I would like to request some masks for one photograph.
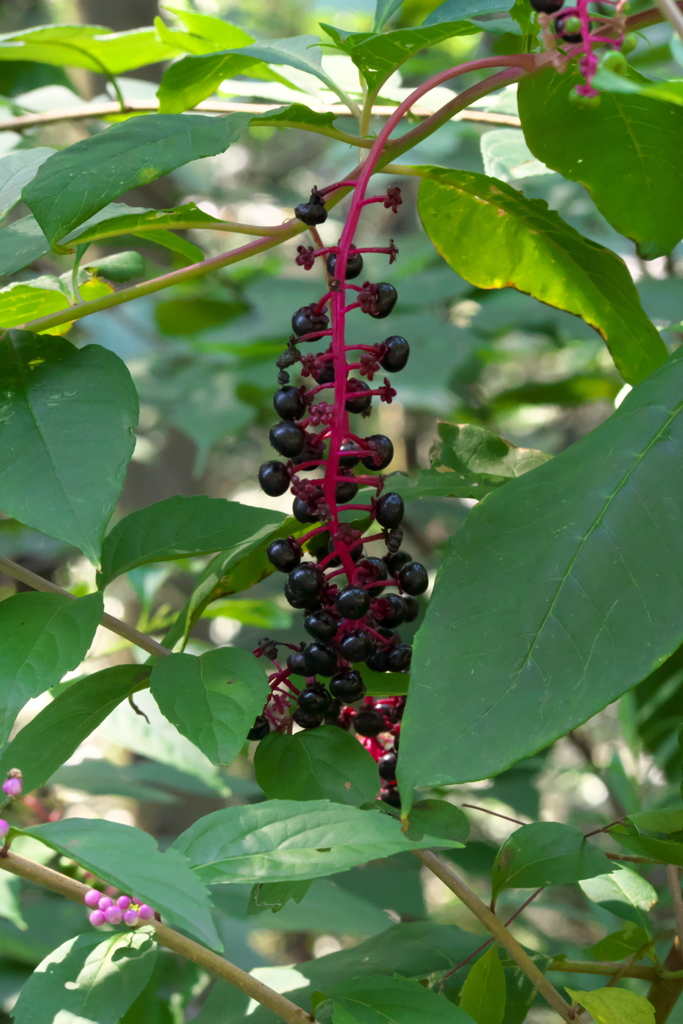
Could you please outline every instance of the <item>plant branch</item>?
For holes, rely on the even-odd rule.
[[[576,1018],[570,1016],[571,1007],[546,977],[519,943],[496,916],[459,877],[445,860],[431,851],[415,851],[415,855],[453,892],[470,911],[487,929],[500,945],[504,947],[529,979],[537,990],[558,1013],[567,1024],[573,1024]]]
[[[655,1024],[664,1024],[677,1002],[683,990],[683,976],[668,978],[664,975],[671,972],[681,971],[683,963],[678,937],[675,937],[668,954],[664,962],[662,975],[653,982],[647,994],[647,998],[654,1008],[655,1012]]]
[[[683,950],[683,896],[681,892],[681,885],[679,869],[676,865],[667,864],[666,869],[667,880],[671,895],[673,904],[675,922],[679,945]]]
[[[304,1010],[229,961],[164,924],[152,921],[159,944],[191,961],[245,993],[275,1014],[287,1024],[301,1024],[312,1019]],[[18,855],[9,850],[0,857],[0,868],[59,894],[81,905],[87,910],[83,899],[89,887],[56,871]]]
[[[625,967],[621,964],[609,962],[594,962],[570,961],[559,957],[552,960],[547,968],[548,971],[557,972],[576,973],[603,976],[614,976],[617,972],[621,976],[638,978],[652,982],[658,981],[659,975],[654,967],[635,965]]]
[[[100,623],[106,628],[156,657],[168,655],[172,652],[150,637],[140,632],[133,627],[105,612]],[[36,590],[45,593],[55,594],[75,600],[74,595],[16,563],[0,556],[0,571],[13,578],[17,579]]]
[[[653,0],[662,15],[670,24],[679,37],[683,40],[683,14],[679,5],[672,0]]]

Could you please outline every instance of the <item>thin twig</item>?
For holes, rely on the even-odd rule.
[[[156,657],[168,655],[173,652],[142,632],[105,612],[102,617],[101,623],[104,627],[126,639],[131,643]],[[55,594],[75,600],[74,595],[16,563],[0,556],[0,571],[13,578],[17,579],[40,592]]]
[[[288,1024],[300,1024],[309,1019],[306,1011],[227,960],[196,942],[188,938],[166,925],[152,921],[148,923],[156,929],[156,938],[159,944],[177,953],[239,989],[264,1006]],[[0,868],[59,894],[81,905],[87,911],[83,898],[90,887],[49,868],[18,855],[9,850],[0,859]]]
[[[523,826],[530,823],[519,820],[489,809],[480,806],[467,803],[463,803],[461,806],[479,811],[505,820]]]
[[[607,852],[605,855],[610,860],[644,864],[650,864],[663,865],[665,862],[656,859],[631,855],[624,855]]]
[[[683,896],[681,892],[681,887],[679,869],[676,865],[667,864],[666,869],[667,880],[672,898],[676,928],[680,948],[683,948]]]
[[[632,977],[655,982],[660,976],[654,967],[631,965],[626,968],[619,963],[605,962],[592,962],[570,961],[560,957],[552,960],[547,967],[548,971],[557,972],[576,973],[611,977],[616,973],[623,977]]]

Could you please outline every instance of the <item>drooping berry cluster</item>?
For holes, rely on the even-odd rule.
[[[280,644],[264,637],[255,653],[273,660],[276,669],[270,677],[271,696],[248,736],[260,740],[273,728],[287,732],[293,722],[307,730],[327,722],[353,729],[380,766],[381,798],[396,807],[400,803],[394,775],[404,697],[368,698],[360,664],[378,672],[406,672],[410,666],[412,647],[401,642],[397,627],[416,618],[419,608],[416,598],[428,588],[427,570],[402,549],[404,504],[401,495],[386,488],[381,472],[393,461],[394,447],[384,434],[364,435],[349,417],[368,417],[374,397],[389,404],[396,393],[387,376],[375,383],[376,374],[400,372],[408,362],[411,347],[405,338],[393,335],[370,346],[346,342],[345,317],[354,310],[380,321],[390,314],[397,300],[397,291],[389,282],[349,284],[363,274],[363,253],[385,253],[393,264],[398,252],[392,240],[386,247],[356,248],[351,241],[362,206],[379,202],[396,213],[401,202],[400,188],[390,187],[384,195],[366,199],[356,193],[342,238],[337,246],[299,246],[296,263],[308,270],[324,258],[329,290],[320,300],[294,311],[289,345],[277,362],[279,387],[272,401],[280,420],[270,428],[270,442],[282,459],[265,462],[258,471],[261,488],[271,496],[293,493],[293,514],[300,523],[318,524],[302,536],[273,540],[267,551],[271,565],[288,576],[283,590],[291,606],[304,611],[304,627],[312,639],[299,645]],[[326,220],[325,195],[336,188],[357,183],[343,182],[324,190],[313,189],[310,200],[297,207],[295,215],[312,229]],[[365,544],[381,540],[388,551],[384,557],[365,554]],[[288,369],[298,364],[304,383],[291,385]],[[290,649],[284,665],[279,661],[278,646]],[[326,340],[323,351],[308,351],[309,345]]]
[[[91,889],[85,894],[84,901],[87,907],[92,908],[89,917],[90,923],[97,928],[106,924],[115,925],[123,923],[130,927],[134,927],[154,919],[156,915],[153,907],[127,895],[121,895],[115,898],[96,889]]]

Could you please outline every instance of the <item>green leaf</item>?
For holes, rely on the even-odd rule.
[[[189,203],[178,207],[163,210],[141,209],[136,210],[123,204],[111,204],[108,208],[110,212],[108,216],[100,217],[97,222],[88,227],[82,226],[74,231],[72,241],[82,243],[103,240],[125,234],[141,234],[146,238],[150,238],[168,228],[190,229],[220,223],[218,219],[200,210],[195,203]]]
[[[174,13],[196,40],[209,41],[222,47],[233,46],[240,42],[245,43],[253,41],[253,37],[237,27],[221,18],[199,13],[170,6],[164,5],[162,10]],[[173,35],[178,35],[177,30]]]
[[[160,112],[164,114],[177,114],[194,107],[203,100],[212,95],[224,80],[233,78],[248,71],[256,62],[255,58],[228,51],[186,56],[173,64],[165,71],[157,93],[160,103]]]
[[[519,110],[527,144],[536,157],[549,167],[586,187],[599,210],[615,229],[635,241],[643,258],[649,259],[669,253],[683,235],[683,211],[668,198],[679,193],[683,187],[683,111],[679,104],[666,102],[643,95],[603,93],[599,107],[589,109],[577,106],[570,99],[570,91],[581,80],[577,72],[563,75],[553,73],[527,77],[518,87]],[[608,131],[611,145],[603,145]],[[637,75],[636,81],[646,81]]]
[[[478,1024],[502,1024],[505,1015],[506,1003],[506,985],[504,972],[498,956],[498,948],[494,945],[491,949],[478,959],[470,970],[464,984],[459,1005]]]
[[[227,618],[261,629],[289,629],[292,624],[292,613],[280,607],[271,600],[244,599],[244,600],[227,599],[213,602],[202,613],[201,617],[210,619]]]
[[[0,745],[6,742],[18,711],[31,699],[57,684],[66,672],[76,669],[86,655],[103,614],[102,595],[93,594],[74,600],[59,595],[36,593],[19,593],[0,602]]]
[[[247,915],[256,915],[268,910],[277,913],[291,900],[299,905],[307,893],[311,884],[309,880],[304,881],[295,881],[268,883],[261,883],[254,885],[250,897],[247,911]]]
[[[579,315],[603,337],[621,374],[630,383],[638,383],[664,361],[667,351],[658,333],[644,313],[630,274],[622,260],[609,250],[578,234],[541,200],[528,199],[506,183],[479,174],[434,167],[419,168],[423,178],[419,194],[419,210],[423,225],[438,251],[455,271],[479,288],[515,287],[554,307]]]
[[[258,744],[254,759],[254,767],[257,781],[268,798],[303,801],[326,799],[340,803],[358,806],[376,798],[379,787],[376,763],[354,736],[335,726],[324,726],[315,730],[304,730],[292,736],[273,731]]]
[[[429,15],[425,20],[422,27],[441,24],[441,23],[471,18],[491,13],[508,12],[510,5],[510,0],[446,0]]]
[[[154,941],[152,928],[143,928],[139,930],[110,934],[103,941],[101,933],[88,932],[69,940],[51,953],[41,962],[25,984],[13,1011],[14,1024],[52,1024],[56,1019],[62,1024],[116,1024],[150,980],[158,949]]]
[[[432,990],[425,988],[416,981],[398,977],[390,978],[379,976],[360,979],[351,978],[339,989],[328,992],[334,1001],[333,1024],[473,1024],[473,1018],[466,1012]]]
[[[269,692],[266,677],[262,666],[251,653],[235,648],[224,647],[209,651],[199,656],[177,653],[161,659],[154,667],[151,678],[151,691],[162,713],[174,724],[178,731],[198,747],[212,763],[228,765],[234,760],[246,741],[247,733],[262,710]]]
[[[403,0],[376,0],[375,20],[374,22],[373,31],[379,32],[383,29],[384,25],[395,12],[402,6]]]
[[[516,967],[506,967],[504,971],[506,983],[506,1008],[504,1024],[526,1024],[529,1012],[537,995],[537,991],[525,973],[520,968]],[[541,972],[545,974],[550,963],[550,959],[542,954],[534,954],[531,958]]]
[[[640,927],[630,927],[609,934],[599,941],[584,948],[583,952],[594,960],[601,961],[620,961],[636,953],[649,943],[650,937],[649,933]]]
[[[614,914],[622,918],[633,922],[641,927],[645,927],[649,924],[648,915],[649,911],[657,902],[657,892],[651,884],[632,869],[619,865],[613,869],[611,873],[580,881],[580,887],[588,899]]]
[[[140,565],[206,554],[221,550],[225,556],[252,540],[260,540],[264,530],[275,528],[285,517],[280,513],[202,495],[192,496],[176,495],[128,515],[117,523],[106,537],[102,546],[102,568],[97,580],[100,587],[105,586],[118,576]]]
[[[38,288],[26,283],[15,282],[0,291],[0,329],[8,329],[42,316],[68,309],[70,305],[68,298],[62,291],[52,288]]]
[[[36,176],[23,190],[22,197],[34,214],[50,243],[54,244],[92,215],[129,190],[150,182],[191,161],[223,152],[240,136],[251,118],[251,114],[235,113],[223,118],[195,115],[156,114],[133,118],[113,126],[104,132],[76,143],[52,155],[41,165]]]
[[[0,230],[0,276],[10,275],[32,263],[49,251],[49,244],[36,220],[33,216],[29,215],[15,221]]]
[[[569,883],[611,872],[614,866],[601,850],[589,843],[576,827],[555,822],[539,822],[523,826],[512,833],[499,849],[493,868],[492,889],[494,898],[505,888],[532,888]]]
[[[92,273],[117,283],[121,283],[144,275],[144,261],[142,256],[139,252],[132,250],[117,253],[102,257],[84,264],[84,268]]]
[[[634,992],[613,987],[609,988],[604,987],[587,992],[565,988],[571,998],[582,1005],[592,1016],[596,1024],[655,1024],[655,1011],[651,1003],[643,996]]]
[[[363,681],[369,694],[376,696],[387,696],[406,695],[408,691],[410,676],[404,673],[376,672],[364,666],[362,671]]]
[[[287,800],[270,800],[257,805],[232,807],[209,814],[194,824],[175,841],[172,847],[186,856],[199,878],[208,883],[279,881],[321,877],[339,872],[373,859],[404,851],[436,846],[460,847],[460,842],[440,840],[436,845],[432,836],[414,844],[403,835],[399,821],[377,810],[362,811],[357,808],[323,800],[315,800],[304,803]]]
[[[462,810],[445,800],[433,799],[424,799],[413,804],[410,810],[408,821],[409,825],[406,831],[407,837],[412,840],[419,840],[426,834],[442,839],[455,840],[465,843],[469,835],[470,828],[468,819]]]
[[[13,766],[22,769],[25,791],[29,792],[46,784],[57,770],[118,704],[138,689],[149,673],[149,669],[134,665],[120,665],[94,673],[74,682],[24,726],[0,755],[0,775],[4,776]]]
[[[55,149],[44,147],[40,147],[29,150],[19,150],[8,154],[0,158],[0,218],[4,217],[20,200],[23,187],[33,178],[40,165],[53,153]]]
[[[683,359],[675,355],[648,380],[634,389],[608,421],[547,463],[493,493],[471,511],[462,529],[454,535],[443,559],[426,616],[416,638],[411,671],[411,693],[403,721],[398,781],[407,795],[414,785],[453,783],[489,777],[541,749],[600,710],[648,674],[681,644],[681,626],[676,610],[683,601],[683,581],[677,569],[679,551],[683,553],[678,521],[683,512],[677,491],[661,484],[676,477],[679,445],[683,445]],[[458,710],[456,727],[439,709],[456,702]],[[644,551],[642,537],[651,537],[654,544]]]
[[[19,876],[13,876],[4,871],[0,877],[0,918],[8,921],[21,931],[26,931],[28,926],[22,915],[20,899],[21,880]]]
[[[481,150],[485,174],[507,182],[553,173],[551,169],[547,167],[533,156],[526,143],[522,131],[515,128],[501,128],[485,132],[481,138]],[[524,2],[523,7],[529,6]]]
[[[135,68],[169,59],[178,51],[160,42],[153,28],[134,29],[113,34],[109,28],[93,25],[56,25],[38,27],[0,36],[0,61],[32,61],[61,66],[81,67],[97,73],[120,74]]]
[[[34,837],[67,857],[72,858],[98,878],[148,903],[174,926],[178,927],[215,949],[221,948],[212,918],[209,894],[195,872],[191,871],[184,857],[172,848],[160,853],[153,837],[139,829],[106,820],[77,818],[76,817],[24,829],[22,833]]]
[[[641,813],[630,815],[626,821],[611,828],[608,833],[622,846],[639,855],[653,858],[683,867],[683,810],[676,808]]]
[[[312,75],[320,80],[334,92],[338,94],[339,88],[334,80],[322,69],[319,37],[315,35],[302,35],[293,37],[258,42],[241,48],[233,48],[231,52],[249,57],[255,61],[262,61],[269,65],[283,65],[292,67]]]
[[[91,344],[79,350],[57,337],[16,330],[8,333],[0,342],[0,374],[3,380],[3,393],[0,401],[0,501],[3,512],[27,525],[80,548],[93,563],[98,563],[103,533],[123,486],[126,468],[134,448],[138,409],[137,393],[124,362],[110,350]]]

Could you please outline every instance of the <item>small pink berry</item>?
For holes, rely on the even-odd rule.
[[[138,913],[141,920],[146,921],[153,919],[155,915],[154,909],[150,906],[146,904],[141,904],[139,907]]]
[[[104,913],[106,920],[109,924],[120,924],[123,916],[121,909],[117,905],[112,905],[105,910]]]
[[[100,927],[106,923],[106,918],[104,912],[98,909],[93,911],[89,916],[90,923],[96,927]]]
[[[123,915],[123,919],[125,924],[129,926],[135,926],[139,921],[139,916],[137,912],[132,910],[127,910]]]
[[[123,911],[125,911],[130,907],[131,901],[130,896],[123,895],[118,897],[116,901],[117,906]]]
[[[16,797],[20,795],[22,791],[22,780],[18,777],[12,777],[5,780],[2,785],[2,790],[7,796]]]
[[[114,902],[111,897],[107,896],[102,896],[99,900],[97,905],[100,910],[104,911],[113,905]]]
[[[97,908],[100,899],[102,899],[102,893],[98,890],[94,889],[90,889],[85,895],[84,900],[87,906],[93,908]]]
[[[5,819],[0,819],[0,838],[4,838],[8,835],[10,828],[9,824]]]

